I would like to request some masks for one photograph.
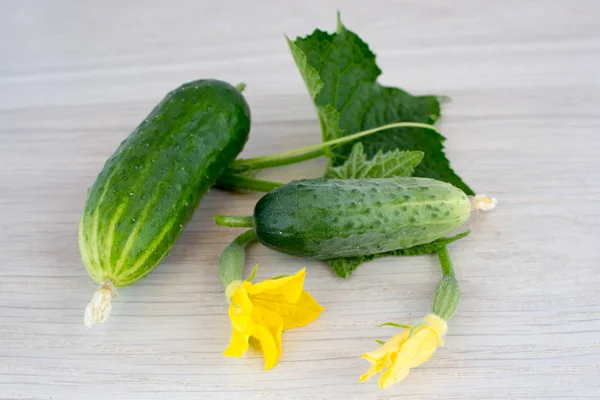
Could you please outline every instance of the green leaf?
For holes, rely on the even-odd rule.
[[[344,258],[337,258],[325,260],[338,276],[345,279],[349,277],[354,270],[363,262],[363,257],[346,257]]]
[[[440,118],[440,102],[437,96],[414,96],[398,88],[381,86],[376,79],[382,73],[375,61],[375,56],[366,44],[355,34],[344,27],[338,17],[337,33],[330,34],[316,29],[311,35],[287,42],[316,107],[322,130],[323,140],[330,140],[394,122],[416,122],[432,124]],[[451,168],[443,149],[444,137],[436,132],[419,128],[396,128],[360,139],[367,157],[372,158],[381,151],[408,150],[418,150],[424,153],[423,161],[416,168],[414,175],[428,177],[448,182],[470,194],[475,194]],[[333,166],[343,165],[351,153],[352,143],[331,150],[329,155]]]
[[[416,256],[430,254],[434,253],[445,246],[453,242],[463,238],[468,235],[471,231],[465,231],[454,236],[441,238],[426,244],[414,246],[406,249],[402,249],[359,257],[354,257],[338,258],[326,260],[329,265],[340,278],[348,278],[352,273],[362,262],[370,261],[377,258],[393,256]]]
[[[393,151],[387,152],[379,151],[372,159],[368,160],[362,143],[356,143],[353,148],[347,160],[341,166],[335,167],[330,164],[327,169],[324,176],[328,178],[348,179],[352,178],[356,179],[373,178],[384,178],[402,176],[411,176],[415,168],[423,158],[424,154],[419,151],[401,151],[397,149]]]

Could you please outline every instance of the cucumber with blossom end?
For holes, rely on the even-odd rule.
[[[190,219],[200,200],[242,150],[248,138],[250,127],[250,110],[240,91],[226,82],[215,80],[197,80],[185,84],[169,93],[121,144],[116,151],[106,162],[103,169],[88,192],[79,227],[79,246],[81,257],[89,274],[100,287],[86,309],[84,320],[86,326],[105,321],[110,313],[114,288],[127,286],[141,279],[153,270],[169,252]]]
[[[467,220],[471,213],[471,203],[465,193],[448,183],[427,178],[407,177],[370,179],[309,179],[293,181],[276,189],[262,197],[256,205],[251,219],[258,241],[272,249],[295,256],[324,260],[341,257],[363,256],[407,248],[432,242],[459,227]]]

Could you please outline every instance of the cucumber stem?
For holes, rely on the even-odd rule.
[[[297,163],[322,156],[326,154],[330,146],[335,146],[347,143],[363,137],[385,130],[395,128],[416,128],[429,129],[440,133],[435,126],[428,124],[412,122],[397,122],[370,129],[347,136],[314,145],[308,146],[290,151],[271,155],[246,159],[239,159],[234,161],[230,166],[230,170],[234,172],[241,172],[275,167]]]
[[[234,216],[216,215],[213,219],[216,224],[220,226],[233,227],[253,227],[253,218],[250,216],[244,217],[238,216]]]
[[[114,289],[112,281],[106,280],[95,292],[91,300],[86,307],[84,315],[84,323],[87,329],[89,328],[94,324],[105,322],[109,317],[112,307],[111,301],[114,296]]]
[[[223,189],[234,190],[246,190],[264,192],[268,192],[280,186],[284,185],[284,183],[264,180],[253,178],[246,175],[226,172],[219,177],[215,186]]]

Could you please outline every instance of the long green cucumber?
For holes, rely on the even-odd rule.
[[[255,207],[253,221],[257,239],[266,246],[275,250],[292,255],[317,259],[326,259],[367,255],[401,249],[432,242],[462,225],[470,216],[471,204],[465,193],[450,184],[432,179],[408,177],[402,178],[368,179],[363,180],[311,179],[293,181],[276,189],[262,197]]]
[[[82,259],[89,274],[95,282],[103,285],[104,295],[94,299],[90,305],[98,313],[87,318],[93,323],[103,319],[102,306],[110,312],[110,304],[104,301],[113,287],[123,287],[138,281],[155,268],[168,253],[192,216],[200,200],[242,150],[248,138],[250,127],[250,110],[240,91],[225,82],[214,80],[198,80],[185,84],[169,93],[122,143],[109,159],[88,192],[79,227],[79,246]]]

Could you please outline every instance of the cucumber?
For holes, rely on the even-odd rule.
[[[197,80],[183,85],[168,94],[121,144],[116,151],[106,162],[103,169],[88,192],[79,227],[79,244],[80,254],[87,271],[94,281],[110,288],[127,286],[144,277],[157,266],[170,250],[190,219],[200,200],[242,150],[248,138],[250,127],[250,110],[241,93],[228,83],[216,80]]]
[[[401,249],[432,242],[462,225],[469,217],[472,205],[463,191],[447,183],[427,178],[399,177],[393,178],[357,180],[323,179],[310,179],[293,181],[272,191],[260,199],[254,208],[253,223],[258,241],[270,248],[290,255],[324,260],[333,258],[361,256]]]

